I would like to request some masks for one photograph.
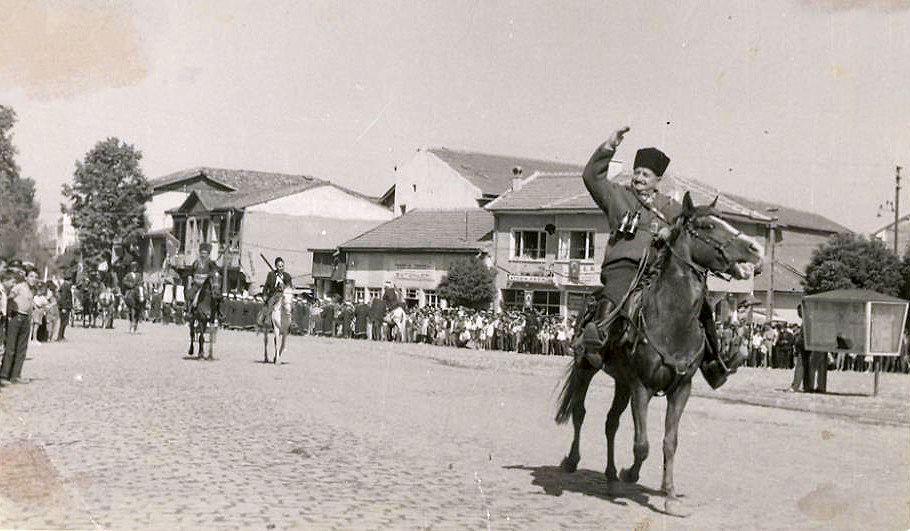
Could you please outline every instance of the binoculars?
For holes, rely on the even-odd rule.
[[[632,212],[627,210],[622,217],[619,227],[616,230],[616,234],[627,239],[631,239],[634,238],[640,219],[640,211]]]

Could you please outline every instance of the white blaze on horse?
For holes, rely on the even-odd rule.
[[[272,363],[278,364],[286,345],[286,340],[289,333],[292,319],[293,293],[292,288],[285,288],[282,292],[277,293],[270,298],[264,312],[259,313],[258,328],[263,334],[264,358],[265,363],[269,363],[268,349],[270,332],[273,336],[274,357]]]

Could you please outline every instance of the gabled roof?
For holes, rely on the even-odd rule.
[[[465,151],[457,151],[442,147],[427,150],[451,167],[470,182],[479,188],[484,195],[497,196],[509,189],[513,178],[513,169],[517,166],[522,169],[522,175],[527,176],[537,172],[577,172],[580,176],[583,166],[576,164],[517,157],[496,155]]]
[[[313,179],[308,182],[304,182],[272,188],[240,192],[224,192],[208,190],[193,190],[180,207],[165,212],[170,213],[183,211],[197,202],[201,204],[204,209],[208,211],[231,209],[241,209],[270,201],[322,186],[330,185],[330,183]]]
[[[476,251],[483,250],[488,247],[493,227],[493,215],[482,209],[438,210],[426,210],[416,209],[406,213],[338,246],[342,251],[363,250],[405,250]]]
[[[732,194],[725,195],[748,207],[758,211],[764,212],[777,218],[776,225],[794,228],[798,228],[833,233],[854,232],[849,229],[820,215],[764,201],[752,199]],[[778,209],[773,212],[768,212],[768,209]]]
[[[865,301],[878,302],[908,302],[900,298],[866,289],[842,289],[840,290],[834,290],[805,296],[804,299],[815,300],[850,301],[867,302]]]
[[[510,190],[485,206],[492,211],[565,210],[587,210],[599,212],[599,208],[591,197],[584,184],[580,172],[566,173],[538,173],[526,179],[518,190]],[[711,187],[694,179],[668,174],[660,182],[658,187],[660,191],[680,201],[687,190],[691,193],[693,201],[696,205],[710,204],[717,196],[717,209],[724,214],[739,216],[763,222],[769,222],[771,218],[746,206]],[[613,181],[627,185],[631,179],[631,174],[619,174]]]
[[[302,175],[296,175],[246,170],[236,170],[206,167],[198,167],[175,172],[149,181],[153,192],[159,192],[183,183],[203,179],[225,188],[225,191],[248,191],[297,184],[320,180],[313,177]]]

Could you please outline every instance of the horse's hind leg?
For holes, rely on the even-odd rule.
[[[586,413],[584,404],[588,387],[593,377],[599,370],[589,366],[585,360],[578,360],[573,368],[567,388],[571,402],[571,414],[573,426],[573,439],[569,453],[562,461],[561,466],[565,472],[575,472],[580,458],[580,438],[581,430]]]
[[[625,482],[634,483],[638,481],[640,468],[647,457],[649,452],[649,446],[647,432],[647,409],[652,393],[639,382],[633,385],[631,391],[631,400],[635,434],[633,448],[634,461],[631,467],[621,471],[620,478]]]
[[[691,379],[682,383],[669,395],[665,420],[665,433],[663,442],[664,464],[663,471],[662,490],[666,497],[665,508],[668,513],[678,515],[684,515],[676,496],[673,479],[673,471],[674,461],[677,444],[679,423],[691,391]]]
[[[268,358],[268,334],[267,330],[263,330],[263,337],[264,359],[264,363],[268,363],[269,359]]]
[[[605,422],[605,431],[607,446],[607,467],[605,473],[608,481],[615,481],[618,479],[614,456],[615,438],[618,429],[621,416],[629,404],[630,398],[630,390],[627,384],[615,380],[613,401]]]

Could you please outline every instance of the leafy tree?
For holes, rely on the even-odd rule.
[[[862,236],[846,233],[834,236],[814,252],[806,270],[805,293],[810,294],[836,289],[849,289],[853,288],[868,289],[898,297],[905,290],[904,266],[895,254],[882,241],[875,239],[870,240]]]
[[[37,240],[37,220],[39,212],[39,205],[35,198],[35,183],[33,179],[20,177],[20,169],[14,160],[17,150],[12,143],[11,131],[16,121],[14,109],[0,105],[0,256],[10,257],[18,254],[22,258],[37,262],[38,257],[33,254],[40,246],[33,245]],[[34,248],[24,248],[31,243]]]
[[[479,258],[473,257],[469,259],[455,261],[449,268],[445,277],[441,280],[437,290],[439,297],[446,299],[451,305],[462,306],[475,309],[488,309],[495,297],[495,273]]]
[[[93,149],[86,154],[83,161],[77,161],[72,184],[64,184],[62,188],[63,195],[70,203],[63,208],[70,214],[79,240],[83,257],[91,263],[97,263],[109,257],[114,244],[137,241],[146,231],[145,203],[151,199],[151,188],[140,168],[141,151],[113,137],[97,143]]]

